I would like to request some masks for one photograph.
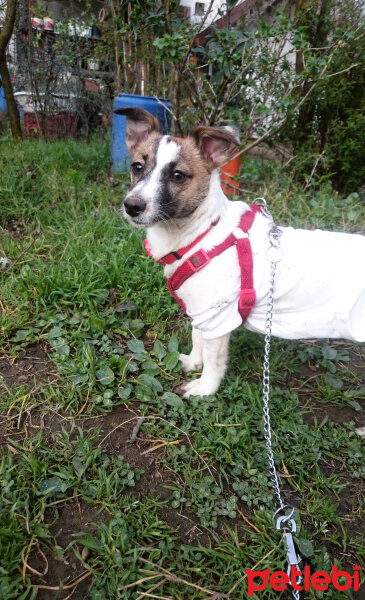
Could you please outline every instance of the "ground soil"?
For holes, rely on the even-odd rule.
[[[111,454],[122,454],[125,460],[134,468],[143,469],[144,475],[128,493],[142,495],[154,495],[165,499],[171,493],[165,486],[173,481],[173,474],[160,466],[164,449],[151,450],[157,441],[149,439],[140,431],[135,441],[130,440],[139,415],[138,409],[132,410],[125,406],[116,406],[112,412],[93,417],[80,416],[73,421],[86,432],[97,425],[100,429],[99,443]],[[48,550],[43,555],[35,545],[31,549],[28,560],[29,566],[41,574],[48,565],[47,575],[42,578],[45,588],[57,587],[60,582],[74,582],[86,572],[71,550],[65,550],[76,532],[94,532],[96,523],[107,522],[112,516],[104,510],[77,499],[71,499],[47,510],[46,516],[50,525],[50,531],[55,537],[60,550],[58,555]],[[47,346],[40,344],[35,344],[27,347],[16,360],[0,354],[0,392],[4,392],[16,383],[25,385],[31,389],[57,378],[56,369],[48,357]],[[307,385],[301,386],[303,381],[307,382],[319,375],[317,368],[312,365],[305,365],[299,375],[292,378],[287,383],[289,388],[297,390],[305,421],[311,424],[316,417],[319,421],[326,416],[335,423],[355,422],[357,426],[364,426],[365,402],[361,401],[362,411],[355,411],[352,407],[333,404],[329,412],[328,405],[313,398]],[[7,437],[25,430],[28,436],[36,435],[41,428],[46,439],[62,428],[69,429],[73,420],[66,414],[47,412],[47,407],[41,410],[38,404],[18,414],[0,415],[0,446],[7,446]],[[160,517],[172,527],[184,544],[209,544],[209,535],[200,525],[194,515],[186,514],[165,507]],[[345,488],[337,501],[339,515],[343,517],[354,509],[354,502],[365,496],[365,481],[359,482],[358,489]],[[36,600],[65,600],[70,597],[71,590],[40,589]],[[87,576],[72,592],[72,600],[85,600],[89,583]],[[356,352],[352,357],[351,371],[355,370],[361,380],[365,381],[365,366]],[[360,518],[344,524],[354,536],[365,533],[365,523]],[[343,473],[344,482],[349,475],[341,464],[326,464],[323,469]],[[288,488],[289,500],[292,494],[294,504],[301,500]],[[365,595],[363,591],[354,596],[355,600],[365,600]],[[228,525],[242,527],[243,520],[238,519],[236,524],[231,521]],[[40,578],[32,574],[33,582],[39,584]],[[248,514],[246,507],[241,506],[242,513]],[[353,557],[349,556],[349,566],[353,561]],[[221,522],[222,531],[225,525]]]
[[[0,391],[5,391],[5,386],[10,387],[15,383],[30,386],[46,381],[55,375],[56,371],[56,367],[49,359],[46,344],[38,343],[30,345],[14,360],[9,356],[5,354],[0,355]]]

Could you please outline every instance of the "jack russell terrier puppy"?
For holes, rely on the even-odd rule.
[[[229,334],[243,323],[249,330],[264,333],[271,267],[267,253],[270,246],[269,233],[272,222],[258,206],[249,207],[245,202],[228,200],[221,188],[218,168],[228,161],[232,145],[240,145],[237,131],[232,127],[196,127],[185,139],[161,134],[158,121],[148,112],[137,108],[116,109],[117,114],[125,115],[127,120],[127,146],[132,157],[131,173],[132,185],[125,198],[122,212],[128,221],[147,230],[146,248],[149,254],[163,265],[169,290],[192,321],[192,349],[189,355],[180,354],[184,371],[194,371],[203,367],[201,377],[183,385],[183,396],[215,394],[222,380],[227,366]],[[288,339],[315,338],[343,338],[359,342],[365,341],[365,236],[316,230],[312,231],[281,227],[280,244],[282,256],[276,267],[272,335]]]

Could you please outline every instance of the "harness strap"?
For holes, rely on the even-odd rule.
[[[157,260],[157,262],[163,265],[167,265],[171,264],[177,260],[179,260],[188,252],[200,241],[209,233],[214,226],[216,226],[220,219],[219,217],[214,221],[212,222],[208,229],[201,234],[190,244],[176,251],[170,253]],[[149,242],[145,239],[143,243],[148,256],[152,256],[150,247]]]
[[[251,245],[248,236],[248,232],[251,227],[257,212],[260,211],[260,207],[256,205],[252,205],[250,210],[245,212],[242,216],[238,227],[242,232],[242,236],[237,236],[232,233],[221,243],[208,252],[202,249],[194,253],[179,266],[167,281],[167,287],[174,298],[180,305],[182,309],[186,312],[185,302],[175,293],[188,278],[208,264],[212,259],[220,254],[233,245],[236,245],[241,275],[241,288],[238,309],[243,321],[247,319],[250,312],[254,306],[256,298],[256,293],[253,286],[253,263]]]

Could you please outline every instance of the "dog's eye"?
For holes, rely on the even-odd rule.
[[[180,183],[186,180],[186,175],[182,172],[177,170],[173,172],[171,176],[172,180],[176,183]]]
[[[132,163],[131,167],[133,174],[137,175],[142,173],[143,169],[143,165],[139,162],[134,162],[136,163]]]

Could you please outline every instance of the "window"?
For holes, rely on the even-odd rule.
[[[201,2],[196,2],[195,5],[195,12],[194,14],[198,16],[203,16],[205,12],[205,3]]]
[[[190,18],[190,7],[182,6],[180,4],[179,9],[179,16],[183,21],[184,19],[189,20]]]

